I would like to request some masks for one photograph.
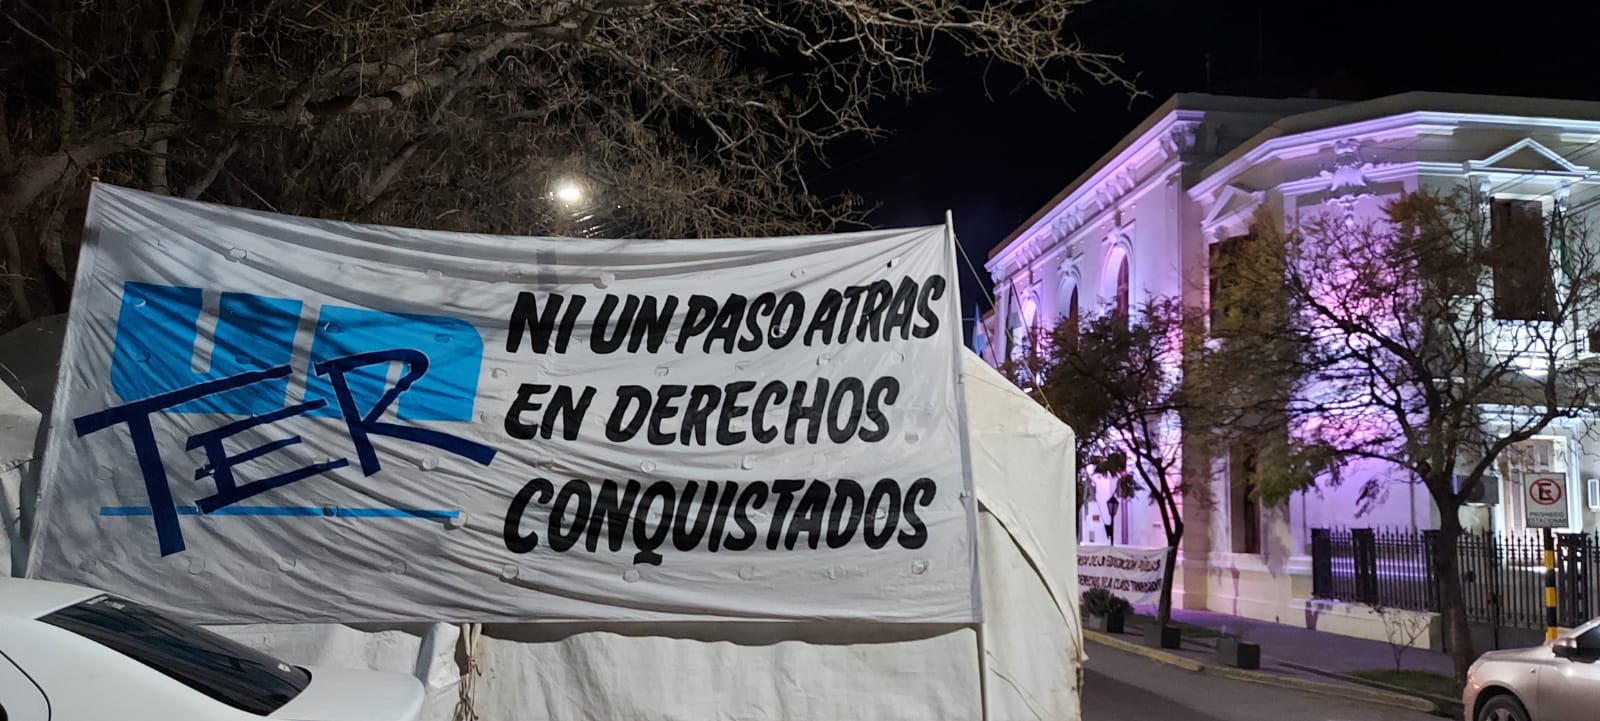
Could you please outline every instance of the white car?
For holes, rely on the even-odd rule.
[[[1486,652],[1470,667],[1463,693],[1464,718],[1468,721],[1594,721],[1600,717],[1600,623],[1599,617],[1559,636],[1552,642],[1530,648]]]
[[[0,579],[0,721],[240,721],[263,718],[302,721],[416,721],[423,701],[423,685],[410,675],[369,671],[292,666],[209,631],[168,618],[140,604],[82,587],[32,580]]]

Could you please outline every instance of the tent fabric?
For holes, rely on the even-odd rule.
[[[22,575],[22,565],[27,556],[25,529],[30,528],[34,499],[37,493],[37,465],[34,461],[36,447],[41,448],[37,437],[42,420],[40,411],[27,403],[7,384],[0,382],[0,526],[5,530],[0,536],[0,569],[7,575]]]
[[[35,456],[36,438],[42,419],[40,411],[28,403],[6,384],[0,383],[0,472],[14,469],[32,460]]]
[[[659,719],[665,721],[700,719],[884,719],[896,721],[981,718],[976,634],[971,627],[839,623],[821,627],[807,624],[736,624],[596,629],[535,624],[485,628],[481,654],[483,674],[476,683],[476,710],[480,718],[555,719]]]
[[[963,366],[975,487],[979,502],[979,562],[986,617],[981,625],[756,623],[421,625],[390,626],[318,624],[220,626],[214,629],[293,663],[371,668],[414,674],[427,685],[425,721],[468,721],[474,719],[740,719],[900,719],[1077,720],[1083,649],[1078,615],[1071,431],[974,355],[965,354]],[[0,384],[0,459],[18,463],[4,475],[6,504],[1,515],[7,546],[15,548],[37,489],[23,486],[31,449],[43,407],[31,407]],[[22,576],[20,562],[7,570]]]
[[[52,401],[59,371],[60,352],[65,336],[67,313],[42,317],[4,334],[4,342],[0,342],[0,383],[7,384],[22,399],[41,411]]]
[[[980,503],[979,564],[987,613],[983,627],[988,719],[1077,718],[1082,663],[1086,658],[1082,645],[1076,546],[1074,436],[1070,429],[975,355],[967,354],[963,368],[975,485]]]

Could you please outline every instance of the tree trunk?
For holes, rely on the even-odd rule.
[[[1157,611],[1156,622],[1158,628],[1163,628],[1171,621],[1172,595],[1174,583],[1177,557],[1184,532],[1184,526],[1180,510],[1172,497],[1173,489],[1164,486],[1162,495],[1157,497],[1157,506],[1160,511],[1168,547],[1166,553]],[[1155,493],[1155,488],[1152,484],[1151,491]]]
[[[34,316],[28,296],[27,275],[28,268],[24,267],[22,249],[13,225],[5,224],[0,226],[0,238],[3,242],[4,255],[0,271],[4,276],[11,298],[10,313],[19,325],[33,320]],[[0,315],[4,315],[7,308],[0,307]]]
[[[171,112],[174,96],[180,81],[184,64],[187,58],[202,5],[204,0],[188,0],[179,17],[170,19],[174,26],[174,34],[159,82],[152,112],[153,119],[160,121],[167,119]],[[151,154],[148,161],[148,182],[150,191],[161,194],[170,194],[168,167],[168,140],[164,138],[156,141],[151,147]]]
[[[76,142],[76,119],[77,107],[75,95],[73,58],[68,54],[74,48],[76,8],[74,0],[59,0],[55,22],[57,34],[66,41],[61,45],[63,52],[57,53],[55,59],[55,77],[60,116],[59,120],[60,142],[63,147],[69,147]]]
[[[27,160],[17,159],[17,166],[10,175],[0,175],[0,222],[5,222],[31,205],[45,192],[80,172],[87,176],[86,168],[91,164],[112,155],[130,151],[165,138],[170,138],[192,127],[187,123],[167,122],[146,124],[135,128],[99,135],[81,145],[61,150],[51,155],[35,157]]]
[[[1168,540],[1169,547],[1166,551],[1166,561],[1164,566],[1156,622],[1158,627],[1165,627],[1170,622],[1172,607],[1172,596],[1175,577],[1175,571],[1182,534],[1180,530],[1175,536],[1169,535]]]
[[[1436,568],[1438,576],[1439,604],[1443,618],[1445,636],[1452,656],[1456,678],[1464,683],[1468,668],[1476,657],[1465,611],[1464,595],[1459,564],[1458,543],[1462,530],[1457,507],[1445,508],[1440,504],[1441,522],[1436,544]]]

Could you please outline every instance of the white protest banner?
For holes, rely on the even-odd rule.
[[[951,239],[944,227],[791,238],[620,241],[486,236],[355,225],[239,210],[97,185],[91,200],[51,427],[30,575],[97,587],[168,606],[200,622],[820,619],[968,623],[980,620],[975,563],[975,517],[958,372],[961,336]]]
[[[1081,589],[1104,588],[1136,605],[1154,604],[1158,602],[1161,582],[1167,552],[1166,548],[1154,548],[1098,546],[1080,546],[1078,550],[1079,582]]]

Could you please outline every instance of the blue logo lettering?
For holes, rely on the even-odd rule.
[[[235,376],[245,372],[289,364],[302,307],[299,301],[223,292],[219,305],[209,368],[201,373],[191,369],[202,308],[202,291],[198,288],[173,287],[130,282],[125,284],[112,359],[111,382],[113,390],[125,401],[134,401],[193,386],[201,382]],[[283,407],[288,380],[286,376],[185,403],[166,412],[255,415]]]
[[[222,293],[205,369],[195,370],[204,297],[201,289],[126,283],[112,358],[111,384],[124,404],[74,419],[79,437],[116,425],[127,425],[146,490],[163,557],[186,548],[177,520],[180,515],[316,515],[321,509],[233,506],[248,498],[352,463],[344,458],[316,462],[266,479],[240,480],[234,470],[246,462],[301,443],[300,435],[286,436],[235,454],[225,449],[223,441],[242,432],[301,415],[341,419],[362,473],[370,477],[382,469],[371,438],[381,436],[429,446],[488,466],[496,453],[492,448],[436,430],[381,420],[392,407],[394,418],[406,421],[471,421],[480,368],[483,342],[476,330],[460,319],[324,305],[318,314],[307,367],[304,399],[291,405],[287,398],[295,338],[303,315],[302,302],[240,293]],[[175,504],[152,424],[152,415],[202,413],[246,417],[190,436],[185,448],[204,451],[207,463],[195,473],[195,480],[210,478],[217,491],[187,507]],[[438,518],[454,512],[419,509],[337,509],[336,516],[364,518]],[[102,515],[143,515],[144,508],[102,508]],[[398,365],[398,380],[388,380]]]

